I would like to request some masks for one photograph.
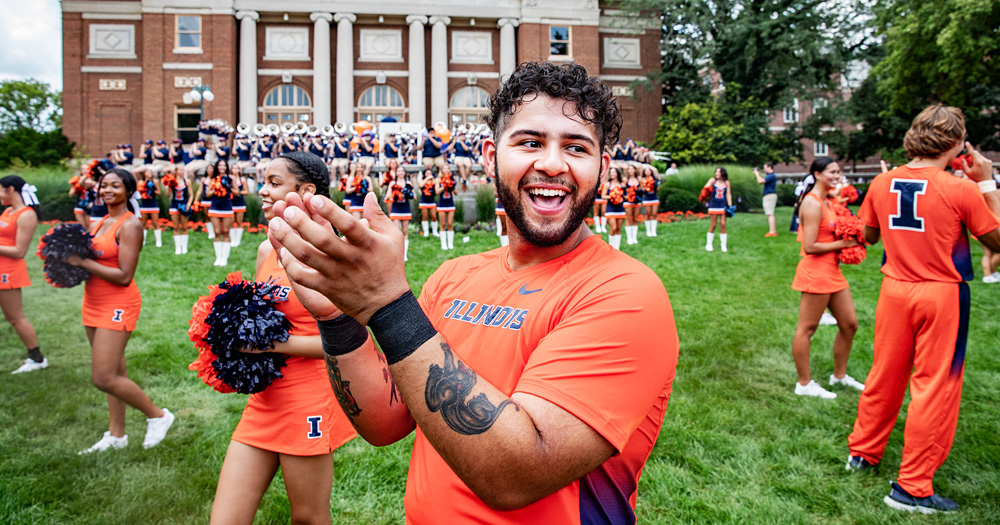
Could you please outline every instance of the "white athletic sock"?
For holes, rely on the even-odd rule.
[[[628,244],[635,244],[639,241],[637,240],[638,234],[638,225],[636,224],[629,227]]]
[[[447,231],[447,239],[448,249],[450,250],[454,249],[454,235],[455,233],[453,229]]]
[[[447,231],[440,231],[439,235],[441,244],[441,248],[442,250],[446,250],[448,249],[447,240]]]
[[[216,258],[213,264],[215,266],[220,266],[220,262],[222,257],[222,244],[221,240],[213,242],[213,246],[215,253]]]
[[[408,251],[409,241],[408,239],[404,239],[404,262],[408,260]]]
[[[239,246],[240,242],[241,235],[242,229],[240,228],[232,228],[230,231],[231,243],[231,247],[235,247]]]
[[[149,230],[143,229],[143,233],[142,238],[143,236],[142,246],[145,246],[147,234],[147,231]]]
[[[501,235],[500,238],[500,243],[502,247],[505,246],[509,245],[509,236],[507,235]]]
[[[154,232],[155,243],[156,247],[162,247],[162,230],[156,229]]]
[[[712,251],[714,250],[713,246],[714,234],[713,232],[708,232],[707,235],[706,248],[705,246],[706,251]]]
[[[651,228],[653,238],[658,236],[658,220],[656,219],[652,219],[651,222]]]
[[[206,227],[208,235],[208,239],[214,239],[215,237],[215,233],[213,224],[210,219],[207,223],[206,221]]]
[[[600,217],[601,223],[601,227],[603,232],[606,233],[608,232],[608,223],[607,218],[606,216],[602,216]]]
[[[502,237],[502,220],[498,217],[496,217],[496,235]]]
[[[620,250],[621,235],[609,235],[609,243],[615,250]]]
[[[723,252],[727,252],[727,234],[725,233],[720,233],[720,239],[721,249]]]
[[[422,233],[423,237],[428,237],[429,235],[429,221],[421,221]]]
[[[224,241],[220,244],[222,244],[222,256],[220,262],[220,266],[225,266],[228,264],[228,260],[231,250],[231,242]]]
[[[182,237],[182,254],[186,254],[188,253],[189,241],[189,234],[184,234],[180,237]]]
[[[175,255],[182,254],[182,236],[177,234],[172,235],[175,248]]]
[[[440,237],[439,228],[439,223],[438,221],[434,221],[432,222],[431,223],[432,231],[432,235],[436,237]]]

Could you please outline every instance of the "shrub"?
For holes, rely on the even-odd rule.
[[[465,222],[465,205],[464,201],[455,198],[455,210],[453,218],[453,224],[457,225]]]
[[[776,184],[777,202],[777,206],[787,206],[792,207],[796,204],[797,198],[794,192],[797,185],[795,184]]]
[[[482,185],[476,190],[475,199],[477,216],[476,221],[490,222],[494,220],[495,206],[494,193],[491,185]]]
[[[753,176],[751,168],[737,165],[724,165],[732,184],[733,200],[739,211],[747,211],[753,208],[760,209],[762,205],[761,187]],[[696,197],[704,185],[714,174],[717,165],[689,165],[681,168],[678,174],[663,178],[661,185],[661,191],[664,186],[683,189],[691,193]],[[666,205],[661,192],[660,203]],[[698,210],[704,210],[702,205]]]
[[[11,166],[17,158],[25,163],[36,166],[55,165],[72,154],[73,146],[60,129],[42,133],[30,128],[21,127],[0,136],[0,168],[5,168]]]
[[[36,194],[40,203],[42,220],[59,220],[66,221],[74,219],[73,210],[75,199],[68,194],[70,188],[68,181],[72,174],[71,170],[62,166],[48,166],[40,168],[32,168],[16,160],[10,169],[6,169],[0,172],[0,177],[15,173],[37,188]]]
[[[658,196],[661,204],[661,210],[678,212],[691,211],[695,212],[700,211],[704,211],[704,206],[698,199],[697,194],[682,188],[661,185],[658,192]]]

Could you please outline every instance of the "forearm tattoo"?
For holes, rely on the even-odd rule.
[[[464,435],[476,435],[487,431],[495,422],[506,405],[513,405],[516,411],[520,409],[508,398],[495,407],[482,392],[466,401],[467,397],[477,382],[477,374],[460,361],[456,362],[454,355],[447,343],[441,343],[441,348],[444,354],[444,367],[431,364],[425,390],[425,399],[428,409],[432,412],[440,411],[445,422],[453,430]]]
[[[387,361],[382,353],[376,351],[379,360],[383,365],[382,369],[384,381],[390,385],[389,402],[389,406],[392,406],[393,402],[401,402],[394,379],[393,378],[387,367]]]
[[[332,388],[338,401],[347,417],[353,421],[362,411],[358,405],[356,400],[350,391],[350,382],[342,379],[336,356],[324,353],[328,373]]]

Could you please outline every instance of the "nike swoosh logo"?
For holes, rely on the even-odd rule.
[[[542,291],[542,289],[530,290],[526,289],[526,285],[522,285],[522,287],[517,292],[521,295],[526,295]]]

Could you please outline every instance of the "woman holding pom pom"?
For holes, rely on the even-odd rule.
[[[830,157],[817,157],[809,168],[816,181],[807,188],[796,209],[801,225],[801,258],[791,288],[801,292],[799,317],[792,345],[792,352],[799,378],[794,390],[797,395],[832,399],[837,397],[810,378],[810,341],[824,312],[828,307],[837,321],[838,331],[834,341],[834,369],[829,381],[830,385],[840,384],[860,390],[864,390],[864,385],[845,373],[858,322],[849,286],[839,267],[837,251],[859,245],[856,239],[836,239],[834,232],[837,214],[827,196],[841,178],[839,164]]]
[[[0,204],[7,207],[0,216],[0,306],[6,319],[12,326],[27,349],[28,354],[22,365],[12,373],[16,374],[42,369],[48,366],[47,360],[40,351],[36,333],[33,326],[24,315],[21,289],[31,285],[24,257],[27,253],[38,223],[38,202],[33,189],[21,176],[9,175],[0,179]]]
[[[213,244],[216,255],[215,266],[227,266],[231,248],[230,230],[234,220],[233,195],[234,191],[238,191],[235,187],[232,175],[229,171],[228,162],[220,158],[213,166],[214,175],[210,175],[207,169],[206,174],[206,195],[210,200],[210,206],[208,210],[209,221],[213,224],[216,238]]]
[[[252,395],[230,442],[220,475],[211,515],[211,523],[251,523],[260,500],[280,465],[285,483],[293,523],[314,521],[328,523],[333,474],[333,451],[356,436],[352,426],[336,401],[325,366],[323,350],[315,320],[297,299],[270,243],[266,239],[258,247],[256,281],[270,281],[277,285],[274,293],[279,309],[294,326],[286,342],[276,342],[273,351],[288,354],[286,366],[280,370],[283,375],[264,390]],[[280,156],[268,165],[263,183],[259,190],[265,218],[272,219],[274,203],[283,201],[289,193],[329,195],[329,170],[320,157],[306,152],[291,152]]]
[[[95,386],[108,395],[109,429],[100,440],[80,454],[124,448],[129,443],[125,431],[125,405],[141,410],[147,416],[147,430],[143,444],[144,448],[155,446],[163,439],[174,420],[174,415],[154,404],[138,385],[127,376],[125,358],[125,348],[132,332],[136,327],[141,307],[141,296],[133,278],[142,246],[142,226],[129,206],[129,198],[136,190],[136,181],[131,172],[118,168],[107,172],[96,182],[100,196],[108,208],[108,214],[92,225],[93,247],[97,255],[97,259],[85,259],[73,254],[65,262],[86,269],[91,275],[85,285],[82,313],[83,321],[92,350],[92,379]]]
[[[162,247],[162,230],[159,224],[159,213],[160,211],[157,196],[160,192],[155,180],[155,173],[152,168],[138,167],[133,174],[139,174],[139,190],[141,197],[140,203],[141,223],[144,227],[143,234],[143,242],[145,242],[148,230],[144,228],[148,221],[154,233],[155,243],[156,247]]]

